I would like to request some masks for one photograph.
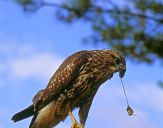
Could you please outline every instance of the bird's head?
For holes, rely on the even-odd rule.
[[[108,57],[108,61],[114,71],[115,72],[119,72],[119,76],[122,78],[125,74],[126,70],[126,62],[123,54],[117,50],[106,50]]]

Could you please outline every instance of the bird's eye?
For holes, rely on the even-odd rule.
[[[116,64],[119,65],[120,61],[120,60],[117,56],[115,59]]]

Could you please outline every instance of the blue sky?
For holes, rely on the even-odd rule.
[[[86,49],[104,49],[108,47],[104,44],[96,46],[90,44],[84,45],[81,41],[82,38],[87,36],[92,32],[88,23],[78,22],[72,25],[62,23],[55,19],[54,14],[54,10],[51,8],[44,8],[33,14],[24,13],[20,7],[12,2],[0,1],[0,128],[18,128],[27,127],[31,119],[28,119],[14,124],[10,119],[13,114],[31,104],[32,96],[40,89],[45,87],[48,81],[61,62],[69,55],[79,50]],[[116,73],[112,79],[112,80],[106,82],[100,89],[96,96],[90,111],[86,126],[89,128],[97,128],[101,127],[114,128],[122,127],[129,128],[137,127],[138,128],[162,128],[163,126],[162,120],[163,110],[163,91],[157,85],[157,81],[163,77],[163,70],[158,62],[152,66],[144,64],[136,64],[127,59],[127,70],[126,75],[123,80],[124,80],[129,101],[137,116],[128,117],[126,110],[126,103],[120,81]],[[71,123],[70,119],[68,117],[64,123],[59,124],[56,128],[66,128],[70,127]],[[76,115],[77,111],[75,111],[75,116]]]

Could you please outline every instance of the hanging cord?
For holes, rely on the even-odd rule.
[[[125,89],[124,84],[122,80],[122,78],[120,78],[122,85],[124,93],[126,99],[127,107],[127,111],[129,116],[133,115],[134,111],[132,109],[129,105],[128,99],[127,96]]]
[[[126,98],[127,106],[129,106],[129,104],[127,96],[125,89],[124,84],[122,80],[122,78],[120,78],[122,85],[125,97]]]
[[[134,114],[134,113],[133,109],[129,106],[129,102],[127,97],[127,93],[126,93],[124,84],[121,76],[120,78],[121,84],[123,89],[126,101],[127,105],[127,109],[126,109],[128,113],[129,116],[133,116],[131,115],[136,116],[137,116],[139,120],[143,121],[142,118]],[[117,69],[119,70],[118,66]]]

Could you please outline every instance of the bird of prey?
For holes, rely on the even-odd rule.
[[[106,80],[111,79],[114,73],[119,72],[119,76],[122,78],[124,76],[126,69],[126,64],[124,56],[117,50],[112,50],[106,49],[108,50],[85,50],[77,52],[68,57],[60,66],[51,78],[46,88],[41,90],[34,96],[32,105],[21,111],[15,114],[11,119],[15,122],[22,120],[31,116],[33,116],[32,120],[28,128],[51,128],[56,126],[59,122],[64,121],[68,114],[73,122],[71,128],[84,128],[89,111],[94,97],[99,88]],[[80,123],[78,123],[72,113],[75,108],[79,108],[78,116],[79,114]]]

